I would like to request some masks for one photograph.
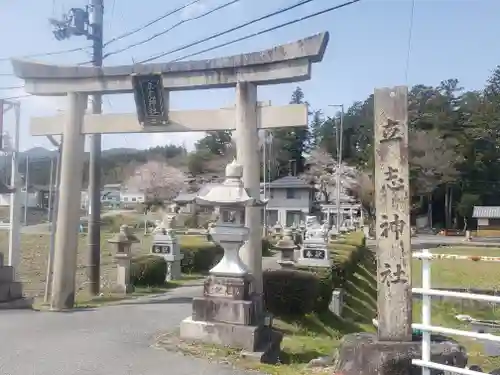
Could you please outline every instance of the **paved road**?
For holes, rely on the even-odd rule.
[[[150,347],[158,333],[174,330],[183,318],[190,315],[191,311],[190,297],[201,293],[199,286],[179,288],[160,298],[143,299],[141,303],[106,307],[93,310],[84,310],[67,313],[60,313],[25,311],[0,311],[0,374],[17,375],[164,375],[243,375],[245,372],[187,357],[163,350]]]

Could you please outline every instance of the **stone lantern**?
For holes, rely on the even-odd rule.
[[[273,237],[276,239],[280,239],[282,237],[283,229],[281,225],[277,222],[273,227],[272,232],[273,230]]]
[[[176,280],[181,278],[181,261],[184,257],[180,250],[180,246],[176,235],[172,227],[175,220],[175,215],[170,214],[166,214],[163,219],[163,220],[155,229],[151,248],[151,252],[153,255],[162,256],[167,264],[166,281]]]
[[[281,252],[281,259],[277,262],[284,268],[294,267],[295,251],[298,247],[295,243],[292,237],[293,233],[291,229],[285,229],[283,234],[283,238],[278,241],[273,247]]]
[[[261,316],[257,316],[258,306],[258,299],[253,295],[251,286],[253,279],[247,267],[242,261],[239,255],[240,248],[247,239],[250,231],[245,225],[245,208],[251,206],[260,206],[266,203],[250,197],[241,180],[243,173],[243,167],[234,161],[226,167],[226,180],[221,184],[215,186],[204,195],[196,198],[197,202],[206,206],[214,206],[219,208],[219,214],[218,219],[214,226],[210,228],[210,235],[224,250],[224,255],[220,262],[209,271],[210,275],[204,283],[204,297],[193,298],[192,309],[192,316],[182,321],[180,329],[181,339],[198,341],[237,348],[252,352],[257,352],[259,348],[268,345],[270,339],[275,337],[275,333],[268,325],[264,324],[265,319]],[[279,348],[280,339],[275,347]]]
[[[118,234],[117,234],[107,242],[115,245],[116,249],[115,259],[117,266],[117,285],[115,288],[116,292],[121,293],[129,293],[133,292],[134,288],[130,281],[130,267],[132,254],[131,251],[132,244],[140,242],[138,238],[133,234],[127,225],[122,225]]]

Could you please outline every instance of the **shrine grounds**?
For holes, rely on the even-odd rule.
[[[354,246],[348,242],[332,244],[331,249],[336,266],[341,268],[350,263],[343,284],[345,293],[342,319],[326,310],[319,312],[310,312],[301,316],[275,316],[275,326],[286,334],[283,343],[283,364],[275,366],[257,364],[240,359],[237,352],[226,349],[200,345],[176,344],[175,348],[185,354],[233,364],[239,367],[257,370],[266,373],[280,375],[289,375],[311,373],[331,373],[331,367],[308,368],[308,363],[320,357],[333,356],[343,334],[359,331],[375,331],[371,321],[376,313],[376,286],[374,257],[370,249],[361,251],[362,257],[353,262]],[[494,263],[451,260],[435,260],[432,265],[432,286],[440,287],[495,289],[500,287],[500,275]],[[114,234],[103,227],[101,269],[102,297],[90,298],[86,293],[85,259],[87,247],[87,235],[80,235],[76,284],[78,289],[77,302],[78,307],[95,307],[122,302],[123,298],[112,293],[112,286],[117,276],[113,262],[114,248],[107,242]],[[22,234],[20,274],[26,295],[36,297],[36,307],[42,307],[49,243],[49,234]],[[163,293],[174,287],[200,279],[211,263],[210,254],[215,247],[203,236],[179,235],[182,250],[190,260],[183,279],[174,283],[153,285],[137,285],[136,293],[126,298]],[[477,319],[500,319],[500,311],[490,307],[472,309],[459,303],[433,302],[432,324],[456,328],[468,329],[467,325],[455,319],[456,314],[467,314]],[[500,359],[481,356],[481,344],[468,339],[454,337],[467,348],[471,364],[478,364],[487,371],[500,367]],[[456,247],[442,247],[434,251],[441,253],[500,256],[500,248]],[[151,237],[141,237],[142,243],[135,245],[132,250],[137,259],[147,258]],[[413,286],[421,286],[421,261],[413,260]],[[172,351],[172,340],[168,337],[173,333],[163,332],[156,345]],[[8,249],[8,232],[0,232],[1,251]],[[414,321],[420,321],[420,302],[416,301],[414,305]]]

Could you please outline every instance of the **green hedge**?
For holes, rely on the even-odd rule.
[[[333,289],[343,288],[347,280],[352,277],[360,260],[367,255],[366,242],[363,233],[357,232],[348,235],[342,243],[329,244],[329,248],[332,260],[332,267],[325,269],[310,267],[300,269],[296,272],[307,272],[310,276],[310,282],[315,285],[307,292],[310,293],[306,298],[304,295],[304,287],[300,285],[296,280],[303,276],[296,277],[294,274],[290,274],[288,270],[279,270],[288,272],[264,271],[264,291],[266,307],[272,312],[279,316],[288,315],[292,304],[299,299],[304,298],[306,306],[312,306],[309,310],[320,313],[326,311],[331,301]],[[287,293],[276,291],[276,285],[286,286]],[[284,279],[278,283],[275,279],[280,277]],[[279,299],[279,304],[275,301],[275,297]],[[305,311],[309,309],[301,308],[300,311]],[[293,282],[288,279],[294,278]]]
[[[206,236],[194,235],[184,235],[179,237],[181,252],[184,256],[181,262],[181,272],[187,274],[198,273],[202,274],[206,273],[218,263],[223,256],[223,249],[215,243],[207,241]],[[164,284],[166,272],[166,266],[163,258],[156,256],[149,255],[145,256],[139,256],[132,259],[131,271],[132,283],[138,286],[158,286]],[[263,238],[263,254],[269,253],[270,244]]]
[[[283,316],[292,317],[301,316],[313,312],[315,308],[316,300],[320,288],[319,281],[315,274],[308,272],[297,270],[279,269],[281,270],[267,270],[263,272],[264,296],[265,305],[267,310],[277,316]]]
[[[165,280],[167,269],[166,261],[161,257],[150,255],[146,255],[144,256],[140,256],[132,259],[130,271],[130,280],[132,285],[139,286],[160,286],[165,284]]]
[[[181,252],[184,256],[184,258],[181,262],[181,269],[183,273],[205,273],[207,272],[218,263],[223,256],[224,251],[220,246],[212,242],[204,242],[206,243],[185,245],[181,244]]]

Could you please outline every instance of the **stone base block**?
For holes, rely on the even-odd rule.
[[[280,351],[280,345],[283,337],[281,333],[273,330],[269,327],[261,326],[246,326],[217,322],[194,321],[190,316],[181,322],[180,329],[180,338],[184,340],[229,347],[242,350],[242,356],[254,358],[266,363],[276,363],[278,359]]]
[[[0,310],[13,309],[31,309],[33,304],[33,299],[31,298],[23,298],[25,297],[5,302],[0,302]]]
[[[204,281],[204,297],[215,297],[232,299],[237,300],[245,300],[249,299],[249,292],[251,279],[247,276],[239,278],[237,277],[227,277],[211,275]]]
[[[266,328],[264,338],[263,336],[262,341],[259,345],[258,351],[249,352],[251,351],[242,350],[241,357],[247,359],[254,360],[261,363],[276,364],[279,362],[281,353],[281,343],[283,339],[283,334],[270,328]]]
[[[225,299],[223,298],[217,298],[206,297],[202,298],[193,298],[192,305],[192,309],[193,313],[192,318],[195,321],[221,322],[240,325],[252,325],[255,321],[255,310],[254,303],[251,301]]]
[[[7,302],[13,300],[22,298],[22,284],[19,282],[7,282],[3,283],[0,283],[0,302]]]
[[[14,268],[11,266],[2,266],[4,267],[0,267],[0,283],[12,282],[14,279]]]
[[[295,262],[290,260],[278,260],[277,262],[281,267],[282,268],[291,269],[295,268]]]
[[[130,284],[126,284],[128,285],[117,285],[112,288],[113,293],[122,294],[129,294],[134,292],[135,290],[135,289],[134,285]]]
[[[421,375],[421,368],[411,365],[411,359],[421,359],[421,339],[416,337],[414,342],[378,342],[376,335],[367,333],[345,335],[336,354],[336,359],[333,373],[345,375]],[[467,365],[467,355],[465,349],[455,341],[445,337],[435,336],[431,345],[431,361],[439,363],[462,368]],[[430,374],[435,375],[442,374],[439,370],[432,370]]]

